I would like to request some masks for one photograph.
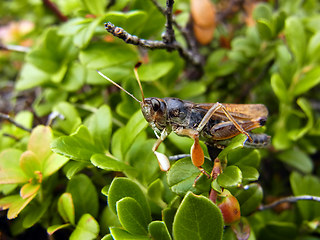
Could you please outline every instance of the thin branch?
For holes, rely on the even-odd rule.
[[[28,47],[26,47],[18,45],[5,45],[2,43],[0,43],[0,50],[16,51],[17,52],[26,53],[30,51],[30,48]]]
[[[175,21],[175,17],[173,15],[172,17],[172,23],[181,33],[186,41],[186,43],[188,47],[193,53],[195,55],[199,55],[198,53],[196,41],[194,39],[187,28],[184,28],[179,24]],[[162,7],[161,7],[157,1],[158,0],[151,0],[151,1],[164,16],[166,16],[166,10]]]
[[[175,161],[180,160],[180,159],[190,157],[191,159],[191,155],[189,154],[176,154],[178,155],[169,156],[169,160],[171,161]],[[203,158],[210,160],[212,159],[206,156]]]
[[[187,50],[181,46],[178,42],[168,43],[166,43],[162,41],[158,41],[148,40],[142,39],[125,31],[124,29],[116,26],[110,22],[106,23],[105,24],[105,29],[110,33],[126,42],[126,43],[136,45],[147,48],[152,49],[165,49],[170,51],[173,50],[177,50],[179,53],[181,57],[182,57],[188,62],[197,67],[202,67],[201,64],[200,57],[194,56],[192,52]]]
[[[168,44],[175,42],[175,33],[173,29],[173,13],[172,15],[174,0],[167,0],[167,7],[165,12],[166,20],[166,31],[164,35],[163,36],[163,41]]]
[[[16,136],[6,133],[1,134],[5,137],[8,137],[14,139],[15,141],[19,141],[19,140]]]
[[[8,115],[1,113],[0,114],[0,119],[3,119],[8,121],[13,124],[17,127],[26,131],[31,132],[31,129],[25,127],[14,120]]]
[[[56,6],[56,5],[49,0],[42,0],[43,4],[47,7],[57,16],[60,21],[65,22],[68,20],[67,16],[64,15]]]
[[[276,207],[278,205],[287,202],[294,203],[300,200],[310,200],[318,202],[320,202],[320,197],[316,196],[308,195],[302,195],[300,196],[292,196],[280,199],[270,204],[260,206],[258,209],[260,211],[261,211]]]

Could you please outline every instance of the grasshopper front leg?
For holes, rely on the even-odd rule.
[[[168,171],[170,168],[170,164],[169,160],[166,155],[165,155],[161,153],[156,151],[157,150],[159,146],[169,134],[170,132],[167,131],[167,129],[164,129],[161,133],[160,137],[157,140],[153,146],[152,150],[156,156],[159,164],[160,169],[163,171]]]

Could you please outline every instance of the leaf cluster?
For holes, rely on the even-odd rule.
[[[41,225],[53,238],[63,231],[71,239],[289,239],[297,237],[305,239],[316,239],[319,234],[320,203],[302,200],[292,207],[283,206],[275,210],[257,211],[258,207],[272,199],[290,194],[297,196],[306,194],[319,196],[320,190],[319,168],[320,130],[319,106],[320,60],[320,31],[319,4],[317,0],[299,1],[279,1],[255,4],[250,11],[236,13],[228,19],[217,23],[213,39],[208,46],[197,45],[199,53],[203,56],[203,74],[198,80],[190,80],[194,69],[176,51],[156,50],[150,51],[128,44],[108,34],[103,28],[103,23],[108,21],[143,39],[161,40],[161,33],[165,28],[166,17],[152,2],[139,0],[110,1],[110,6],[103,0],[52,1],[68,21],[62,22],[39,1],[28,0],[23,3],[19,1],[5,1],[0,11],[8,22],[17,19],[26,19],[34,25],[31,31],[4,44],[24,44],[24,37],[32,42],[27,53],[0,53],[0,110],[15,115],[14,120],[33,131],[29,133],[7,122],[1,122],[0,137],[0,208],[7,211],[11,235],[16,236],[37,224]],[[214,179],[201,175],[188,156],[175,161],[167,173],[162,173],[151,149],[156,140],[142,115],[136,102],[97,74],[98,69],[140,99],[141,93],[134,76],[133,67],[139,61],[144,62],[138,70],[146,97],[175,97],[195,102],[264,103],[270,110],[266,128],[256,129],[272,136],[272,146],[267,149],[243,149],[246,138],[242,135],[233,138],[219,155],[222,172]],[[211,193],[221,194],[227,188],[239,201],[242,219],[232,226],[225,226],[222,215]],[[192,140],[171,134],[158,150],[169,155],[189,153]],[[182,26],[188,26],[191,10],[188,0],[176,0],[174,4],[175,22]],[[31,98],[32,105],[19,112],[19,96]],[[174,27],[176,40],[187,49],[188,44],[178,28]],[[210,173],[215,164],[206,158],[203,168]],[[8,89],[15,97],[6,102]]]

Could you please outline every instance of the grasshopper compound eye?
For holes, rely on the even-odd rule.
[[[151,102],[153,110],[154,111],[156,112],[157,111],[160,109],[160,102],[156,99],[152,99]]]

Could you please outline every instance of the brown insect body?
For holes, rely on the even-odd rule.
[[[264,125],[266,121],[268,113],[267,108],[261,104],[233,104],[207,103],[199,104],[175,98],[158,98],[154,97],[148,98],[144,98],[142,87],[139,80],[136,66],[135,72],[142,96],[142,101],[139,100],[116,83],[98,71],[99,74],[128,94],[140,104],[142,112],[146,120],[153,129],[158,138],[152,149],[158,160],[161,170],[166,171],[170,170],[170,164],[168,159],[164,154],[157,152],[159,146],[172,131],[181,136],[186,136],[192,138],[194,142],[191,148],[191,159],[194,165],[203,173],[210,177],[201,166],[204,162],[204,154],[199,142],[201,140],[205,142],[207,146],[223,148],[228,142],[232,138],[242,133],[246,135],[249,141],[246,141],[245,146],[250,147],[265,147],[269,142],[270,137],[265,134],[254,134],[249,132]]]
[[[172,131],[182,136],[181,129],[191,129],[196,130],[202,120],[208,111],[213,105],[209,103],[199,104],[175,98],[159,98],[153,97],[151,98],[146,98],[145,103],[141,102],[141,106],[142,112],[145,118],[154,131],[159,134],[165,129],[170,133]],[[210,145],[221,147],[223,143],[227,144],[227,141],[220,141],[223,140],[230,139],[241,133],[225,114],[222,110],[217,110],[199,134],[199,139]],[[243,129],[243,130],[247,132],[264,125],[267,118],[268,112],[265,106],[261,104],[222,104],[236,120]],[[249,134],[253,137],[253,142],[248,142],[247,147],[262,147],[268,144],[269,138],[266,134]]]

